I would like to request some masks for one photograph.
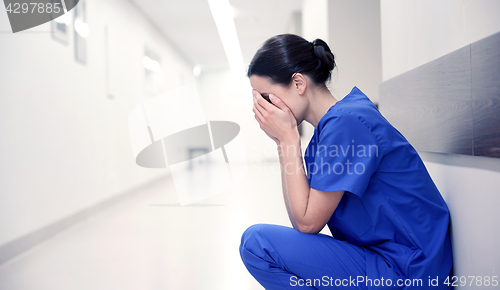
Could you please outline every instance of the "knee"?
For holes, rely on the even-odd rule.
[[[279,229],[276,228],[280,227],[280,226],[269,224],[254,224],[246,229],[244,233],[242,235],[241,241],[241,245],[248,244],[252,244],[259,241],[262,237],[264,237],[270,233]]]
[[[241,240],[240,248],[240,252],[242,251],[241,250],[245,249],[246,246],[255,244],[256,240],[258,240],[257,236],[260,236],[262,228],[264,228],[269,225],[261,224],[256,224],[247,228],[242,235]]]
[[[255,234],[259,233],[262,229],[267,227],[271,225],[263,224],[254,224],[247,228],[242,235],[242,241],[255,236]]]
[[[240,254],[241,258],[245,265],[249,264],[249,260],[253,260],[253,259],[257,258],[258,254],[263,247],[262,243],[263,239],[262,239],[266,231],[273,225],[261,224],[256,224],[247,228],[241,237],[241,241],[239,249]]]

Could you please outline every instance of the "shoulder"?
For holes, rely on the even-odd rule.
[[[360,129],[360,127],[364,127],[369,131],[369,127],[360,116],[342,108],[334,108],[332,107],[319,122],[317,128],[320,135],[325,131],[329,131],[333,130],[339,132],[346,130],[348,131],[355,128]]]
[[[369,98],[356,87],[354,87],[350,93],[331,107],[329,109],[326,114],[322,117],[317,126],[319,131],[325,128],[336,124],[351,125],[355,126],[361,124],[371,131],[372,126],[371,122],[374,121],[374,116],[379,112]]]
[[[365,139],[373,138],[382,149],[384,148],[384,137],[381,128],[387,126],[386,121],[369,98],[356,87],[351,91],[348,95],[331,107],[319,122],[317,127],[320,138],[322,132],[335,131],[337,135],[341,133],[348,137],[364,135]]]

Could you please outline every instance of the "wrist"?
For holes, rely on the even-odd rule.
[[[292,147],[296,147],[299,148],[300,146],[300,139],[296,139],[298,140],[288,140],[280,141],[280,143],[277,143],[278,146],[282,148]]]
[[[301,155],[301,148],[300,139],[296,139],[298,140],[284,140],[277,143],[278,154],[280,158],[285,157],[289,157],[299,155]]]
[[[278,140],[277,145],[288,146],[300,146],[300,136],[297,130],[296,131]]]

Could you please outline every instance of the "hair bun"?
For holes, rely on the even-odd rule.
[[[288,86],[291,84],[294,73],[300,73],[309,76],[315,85],[324,86],[331,78],[331,72],[335,66],[334,57],[326,43],[320,39],[310,42],[302,37],[294,34],[281,34],[269,38],[255,54],[248,68],[247,74],[248,78],[254,75],[269,78],[273,83]]]
[[[320,39],[315,39],[312,43],[315,55],[319,58],[320,62],[319,61],[317,69],[321,68],[321,64],[325,64],[329,71],[334,70],[335,66],[334,56],[327,44],[327,43]]]

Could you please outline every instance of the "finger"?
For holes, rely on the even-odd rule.
[[[265,112],[265,108],[261,106],[258,102],[258,99],[262,97],[259,92],[254,89],[253,91],[252,89],[253,97],[253,102],[254,108],[256,108],[261,112]]]
[[[262,96],[257,90],[253,89],[252,91],[254,104],[258,103],[258,101],[261,97],[262,99]]]
[[[254,89],[252,91],[253,100],[255,104],[257,97],[257,95],[260,95],[260,93]]]
[[[285,111],[289,109],[288,107],[283,101],[273,94],[270,94],[269,97],[273,104],[280,109],[280,110]]]
[[[254,115],[254,117],[259,124],[260,125],[261,124],[257,115]]]
[[[255,115],[255,117],[259,123],[262,123],[263,117],[262,115],[256,107],[254,105],[253,111]]]
[[[266,114],[266,110],[258,104],[256,100],[254,100],[254,105],[253,107],[254,113],[257,112],[258,112],[260,117],[263,117],[263,114]]]
[[[258,91],[254,90],[253,89],[253,93],[254,99],[258,105],[259,105],[265,110],[272,110],[274,106],[267,101]]]
[[[258,104],[256,103],[254,106],[255,109],[258,113],[260,118],[265,119],[268,115],[267,111],[262,107]]]

